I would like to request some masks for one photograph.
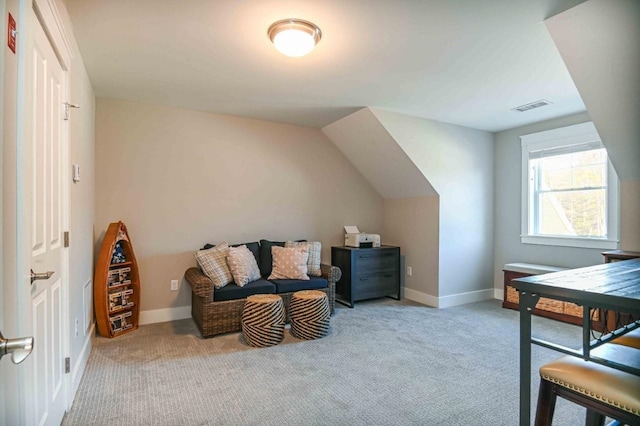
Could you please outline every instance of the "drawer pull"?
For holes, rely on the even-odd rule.
[[[370,279],[368,278],[359,278],[360,281],[367,281]]]

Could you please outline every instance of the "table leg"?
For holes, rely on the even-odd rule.
[[[520,320],[520,415],[519,422],[520,426],[526,426],[530,425],[531,406],[531,319],[532,312],[539,299],[538,295],[525,292],[520,292],[519,302]]]

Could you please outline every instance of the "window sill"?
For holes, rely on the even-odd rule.
[[[534,236],[526,235],[521,237],[521,243],[527,244],[570,247],[594,249],[618,249],[618,241],[615,240],[580,238],[560,237],[540,236]]]

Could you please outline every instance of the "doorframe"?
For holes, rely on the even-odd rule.
[[[0,204],[0,309],[3,311],[0,314],[0,331],[4,331],[4,317],[5,313],[4,300],[4,250],[3,215],[4,195],[4,129],[3,125],[4,121],[4,101],[5,97],[4,86],[4,76],[6,75],[4,59],[5,53],[4,47],[6,42],[7,32],[6,22],[0,28],[3,34],[0,38],[0,45],[4,46],[0,54],[0,69],[2,77],[0,80],[0,197],[2,197]],[[8,419],[6,410],[5,385],[0,385],[0,423],[8,424]],[[8,18],[8,12],[6,2],[2,1],[0,4],[0,16],[3,21]],[[5,369],[8,367],[5,362],[0,365],[0,377],[7,377]]]
[[[23,149],[25,141],[25,128],[31,124],[25,109],[28,83],[27,76],[29,40],[34,30],[30,13],[35,13],[38,22],[45,32],[62,68],[64,76],[64,101],[68,101],[70,94],[70,74],[73,51],[55,0],[19,0],[19,8],[18,27],[22,29],[19,33],[21,40],[18,49],[16,148],[16,156],[17,188],[21,188],[24,159]],[[19,213],[23,202],[24,190],[17,190],[14,209],[18,212],[17,223],[17,236],[15,236],[15,263],[9,265],[16,270],[16,280],[11,282],[17,297],[17,319],[19,320],[31,302],[27,291],[22,290],[28,281],[29,258],[25,257],[24,242],[20,237],[20,230],[24,228],[24,222]],[[62,130],[63,146],[61,166],[62,186],[62,232],[69,230],[70,206],[69,156],[70,146],[69,121],[64,121]],[[63,302],[62,339],[62,346],[65,358],[70,356],[69,280],[69,248],[62,248],[62,298]],[[17,375],[17,415],[21,425],[30,423],[29,403],[31,395],[24,369],[19,368]],[[64,374],[62,379],[63,385],[63,397],[66,412],[71,406],[70,394],[71,386],[71,374]],[[31,332],[18,320],[18,333],[22,335]]]

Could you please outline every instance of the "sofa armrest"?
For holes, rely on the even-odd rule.
[[[200,297],[206,298],[213,299],[213,294],[214,286],[211,280],[199,269],[195,267],[192,267],[187,270],[185,274],[185,278],[187,282],[190,286],[194,294]]]
[[[329,283],[329,287],[330,286],[340,280],[342,273],[339,267],[325,264],[321,264],[321,271],[322,275],[321,276],[327,279]]]

